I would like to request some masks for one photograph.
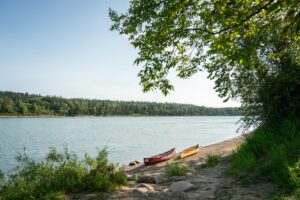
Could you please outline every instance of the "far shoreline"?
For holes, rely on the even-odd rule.
[[[105,117],[242,117],[242,115],[98,115],[100,116],[92,115],[83,115],[69,116],[51,115],[0,115],[0,119],[3,118],[3,119],[8,118],[86,118]]]

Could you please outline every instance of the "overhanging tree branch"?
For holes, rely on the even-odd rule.
[[[233,25],[229,27],[227,27],[215,32],[209,30],[205,28],[187,28],[182,31],[198,31],[203,32],[214,35],[221,34],[219,33],[225,32],[234,28],[236,28],[240,26],[245,22],[249,20],[256,15],[262,11],[267,9],[274,1],[275,0],[269,0],[268,3],[258,9],[254,12],[249,15],[238,23]]]

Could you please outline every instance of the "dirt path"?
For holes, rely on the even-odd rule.
[[[243,186],[236,181],[236,180],[225,175],[225,172],[229,165],[230,164],[226,161],[217,166],[210,168],[204,168],[192,171],[191,175],[180,177],[174,177],[161,183],[155,184],[148,184],[154,189],[139,191],[137,188],[141,187],[137,184],[130,187],[124,187],[123,190],[117,192],[108,197],[109,200],[117,200],[121,199],[128,200],[151,199],[156,199],[160,200],[167,199],[176,199],[181,200],[183,199],[200,200],[255,200],[264,199],[277,190],[276,187],[271,183],[266,183],[264,182]],[[195,186],[195,188],[186,192],[174,192],[169,189],[170,185],[179,181],[187,181]]]
[[[218,155],[225,157],[231,154],[243,141],[243,137],[237,137],[219,143],[203,147],[199,153],[184,160],[183,165],[187,166],[192,171],[186,176],[176,177],[172,177],[168,179],[164,178],[164,166],[168,163],[163,163],[153,166],[145,166],[127,167],[126,170],[130,176],[147,177],[144,182],[149,182],[145,184],[134,184],[129,187],[125,187],[121,190],[107,197],[107,199],[112,200],[124,199],[127,200],[150,199],[179,199],[204,200],[208,199],[225,200],[254,200],[263,199],[267,197],[271,194],[276,191],[276,187],[271,183],[264,182],[242,186],[238,181],[233,178],[226,176],[226,172],[230,164],[229,160],[225,159],[222,163],[214,167],[203,167],[207,155]],[[182,181],[187,182],[193,185],[193,188],[187,191],[172,191],[172,186],[170,185]]]

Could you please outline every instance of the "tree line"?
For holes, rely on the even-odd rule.
[[[46,96],[24,93],[20,93],[4,91],[0,92],[0,115],[46,115],[69,116],[87,115],[96,116],[108,116],[115,115],[126,116],[131,115],[154,116],[231,116],[240,115],[240,114],[237,108],[213,108],[201,106],[197,106],[188,104],[166,103],[147,102],[123,101],[99,100],[94,99],[92,100],[88,99],[74,98],[70,99],[53,96]]]

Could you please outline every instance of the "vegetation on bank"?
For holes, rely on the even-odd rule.
[[[254,177],[271,179],[281,187],[283,192],[287,192],[291,195],[290,199],[299,199],[300,183],[299,167],[300,157],[300,129],[299,125],[300,115],[300,0],[283,0],[279,1],[269,0],[262,1],[245,0],[225,1],[221,0],[207,1],[178,1],[164,0],[162,1],[132,1],[128,10],[124,13],[119,13],[111,9],[109,14],[113,23],[111,29],[122,35],[125,35],[138,52],[135,64],[140,65],[141,69],[139,73],[140,83],[147,92],[157,88],[166,95],[175,88],[169,80],[169,73],[174,71],[181,78],[188,78],[200,71],[208,71],[208,78],[215,81],[215,89],[224,100],[233,99],[239,99],[241,103],[240,109],[244,117],[243,124],[245,128],[257,127],[233,157],[231,173],[245,181]],[[288,196],[279,198],[289,198]]]
[[[179,176],[183,176],[187,174],[190,170],[186,167],[185,166],[181,166],[179,163],[175,162],[173,163],[167,164],[165,167],[165,175],[166,177]]]
[[[38,162],[31,159],[24,153],[17,156],[16,158],[20,165],[4,179],[0,180],[0,200],[33,199],[57,199],[62,198],[69,193],[75,193],[87,191],[110,192],[127,183],[127,181],[123,169],[119,168],[107,160],[107,154],[106,150],[99,151],[97,156],[94,159],[86,154],[84,160],[79,160],[75,154],[70,152],[65,148],[64,152],[58,152],[52,147],[45,160]]]
[[[251,134],[247,136],[246,142],[241,145],[238,150],[234,153],[231,166],[229,173],[235,176],[245,183],[265,179],[273,181],[281,188],[283,193],[292,194],[292,196],[297,192],[299,196],[300,186],[300,121],[287,120],[279,125],[274,124],[270,125],[265,125],[258,128]],[[284,199],[283,196],[278,196],[274,199]]]
[[[279,1],[271,0],[262,1],[245,0],[225,1],[221,0],[209,1],[191,1],[164,0],[160,1],[131,1],[129,9],[122,14],[110,9],[110,16],[113,22],[111,29],[117,31],[127,37],[138,52],[135,64],[143,65],[138,75],[144,91],[159,89],[166,95],[174,88],[169,79],[170,72],[174,72],[181,78],[188,78],[203,70],[207,71],[209,78],[215,81],[215,88],[218,93],[225,100],[238,98],[242,103],[241,110],[244,117],[243,121],[246,128],[253,125],[257,128],[247,139],[233,156],[231,168],[229,172],[245,183],[265,179],[275,182],[281,189],[282,194],[277,195],[274,199],[299,199],[300,189],[300,65],[300,1],[294,0],[283,0]],[[212,114],[215,110],[205,113],[203,107],[195,107],[191,105],[165,104],[71,99],[67,100],[55,97],[32,96],[25,94],[24,99],[7,97],[1,99],[1,113],[6,114],[22,114],[28,113],[35,115],[45,114],[56,115],[153,115],[219,115]],[[46,184],[50,183],[39,176],[43,170],[34,170],[34,176],[26,176],[32,167],[24,167],[25,171],[21,170],[18,175],[14,176],[7,181],[2,189],[7,196],[18,194],[14,191],[24,191],[36,189],[38,194],[44,191],[44,187],[39,188],[40,183]],[[82,181],[80,174],[66,170],[68,177],[62,172],[64,180],[60,180],[58,175],[53,181],[67,192],[80,187],[63,181],[76,176],[78,185],[93,189],[97,183],[84,185],[89,182]],[[169,167],[172,174],[176,174],[180,171],[176,165]],[[101,186],[106,185],[107,182],[100,179]],[[88,171],[83,177],[90,177]],[[52,192],[60,192],[58,188]],[[28,185],[27,190],[21,190]],[[59,185],[61,181],[66,185]]]
[[[222,161],[222,157],[218,155],[208,155],[206,159],[206,165],[209,167],[213,167],[217,165]]]
[[[68,116],[86,115],[97,116],[101,116],[122,115],[126,116],[131,115],[154,116],[228,116],[241,115],[236,108],[212,108],[185,104],[167,103],[135,102],[116,101],[104,100],[73,99],[69,99],[58,97],[31,95],[26,93],[4,92],[0,92],[0,115],[45,115]]]
[[[288,0],[276,1],[272,0],[260,1],[247,0],[225,1],[221,0],[209,1],[184,1],[164,0],[160,1],[131,1],[129,10],[120,14],[110,9],[110,16],[113,22],[111,29],[117,31],[127,37],[138,52],[135,64],[140,64],[142,68],[139,74],[141,84],[144,91],[159,89],[166,95],[174,88],[168,78],[171,71],[175,71],[180,78],[188,78],[200,71],[204,70],[208,72],[208,77],[215,81],[215,88],[219,95],[225,99],[238,98],[242,104],[241,109],[244,116],[244,123],[246,127],[254,125],[258,127],[234,155],[230,172],[245,182],[250,181],[254,178],[267,178],[277,183],[286,195],[274,197],[274,199],[299,199],[300,182],[299,169],[300,129],[299,125],[300,111],[300,1],[294,0]],[[52,103],[51,97],[45,97],[35,96],[33,101],[20,101],[10,98],[2,99],[1,108],[6,113],[12,114],[16,113],[47,114],[80,115],[90,113],[97,115],[128,115],[133,114],[154,115],[176,115],[171,104],[161,104],[161,109],[155,110],[155,104],[143,104],[135,106],[136,102],[131,102],[130,106],[120,109],[117,102],[106,104],[102,101],[72,99],[70,104],[61,100],[62,104]],[[26,187],[22,185],[24,180],[28,181],[31,189],[37,187],[31,180],[32,176],[28,177],[20,170],[21,179],[16,178],[17,182],[2,188],[5,193],[9,188]],[[190,108],[181,106],[177,113],[187,113],[181,115],[191,115],[183,108]],[[195,107],[191,106],[192,113],[195,113]],[[110,106],[88,106],[93,105],[100,105],[104,104]],[[59,98],[53,102],[61,102]],[[45,180],[41,178],[35,181]]]

